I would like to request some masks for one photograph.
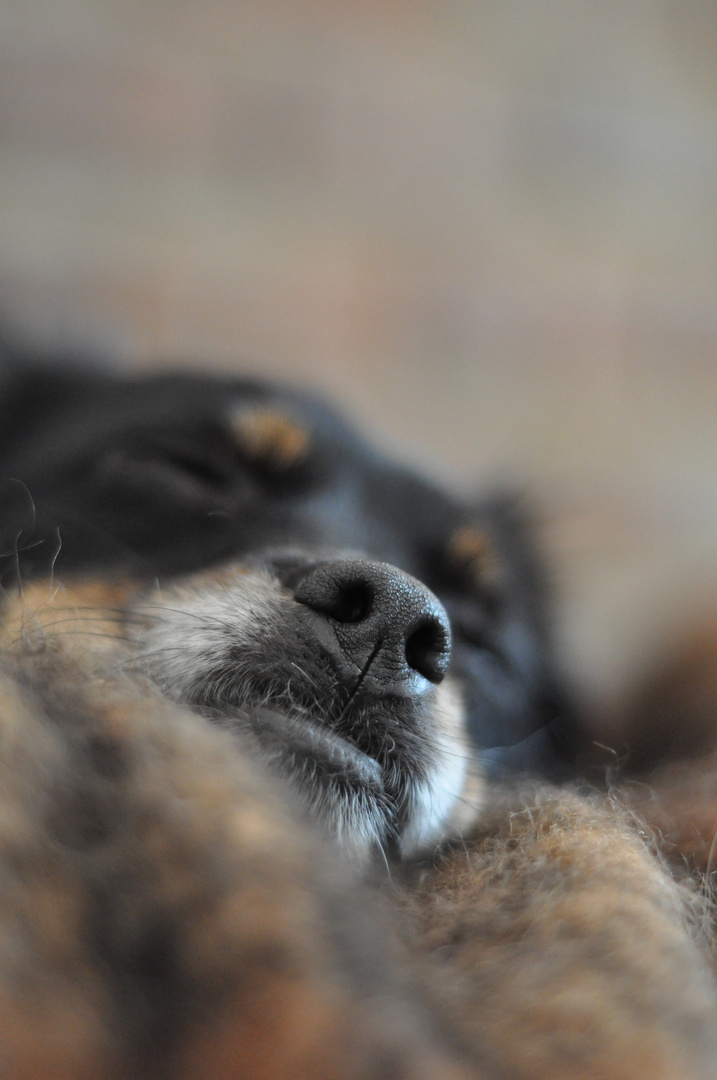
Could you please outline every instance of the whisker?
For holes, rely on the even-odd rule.
[[[715,869],[715,864],[717,861],[717,831],[716,831],[711,842],[706,865],[705,874],[708,879],[710,878]]]
[[[137,609],[136,615],[147,612],[151,613],[156,611],[177,614],[194,620],[201,623],[206,626],[218,626],[230,632],[236,629],[236,624],[226,620],[218,616],[210,614],[203,614],[183,608],[170,607],[165,604],[153,604],[142,602]]]

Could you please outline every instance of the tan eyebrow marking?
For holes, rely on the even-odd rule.
[[[453,561],[470,574],[475,584],[483,588],[498,589],[504,582],[504,564],[489,533],[480,526],[462,526],[452,536],[448,545],[448,552]]]
[[[240,449],[253,460],[264,464],[277,471],[287,470],[301,463],[307,456],[310,446],[310,434],[291,417],[279,411],[270,409],[239,407],[230,416],[230,432]]]

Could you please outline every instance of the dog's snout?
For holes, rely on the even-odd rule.
[[[435,685],[443,679],[450,659],[451,637],[448,617],[440,602],[428,588],[400,570],[387,564],[357,559],[334,559],[310,566],[293,585],[295,600],[332,623],[339,661],[348,661],[363,671],[372,683],[386,688],[417,674]]]

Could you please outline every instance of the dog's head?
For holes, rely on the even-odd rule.
[[[306,396],[257,382],[176,376],[127,381],[95,374],[22,368],[7,373],[0,403],[0,465],[5,482],[2,524],[6,578],[19,570],[25,581],[37,574],[107,573],[160,582],[158,593],[142,591],[133,614],[143,621],[138,643],[152,676],[171,692],[216,716],[247,725],[275,767],[303,783],[317,811],[345,832],[358,813],[363,832],[410,851],[443,829],[462,785],[465,730],[476,747],[517,744],[552,719],[556,705],[548,654],[542,584],[525,528],[508,501],[493,498],[473,508],[379,455],[326,406]]]

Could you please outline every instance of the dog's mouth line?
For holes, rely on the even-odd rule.
[[[230,713],[224,708],[219,712],[211,706],[207,711],[210,718],[224,726],[234,727],[237,720],[239,728],[247,728],[271,758],[284,759],[298,770],[309,767],[311,763],[328,778],[341,782],[368,787],[377,792],[384,792],[385,788],[383,767],[377,759],[358,747],[350,737],[335,730],[309,711],[287,710],[286,703],[275,701],[265,698],[260,707]]]
[[[290,742],[293,734],[297,733],[301,742],[306,743],[316,761],[338,776],[355,776],[363,783],[373,788],[384,789],[383,769],[378,760],[361,749],[350,739],[309,716],[304,716],[297,718],[282,718],[282,731]]]
[[[377,760],[364,752],[354,742],[309,716],[289,717],[272,715],[278,723],[279,734],[295,757],[295,763],[299,768],[301,758],[313,770],[321,770],[325,778],[340,783],[358,784],[382,793],[384,788],[383,771]],[[260,713],[254,725],[263,727]]]
[[[346,749],[353,755],[371,762],[380,771],[384,766],[379,753],[373,754],[360,746],[350,734],[351,725],[356,723],[369,728],[374,710],[382,713],[388,703],[402,702],[403,698],[393,693],[387,693],[380,698],[370,695],[366,701],[362,696],[362,683],[374,657],[379,648],[379,644],[366,662],[355,685],[346,696],[318,699],[314,693],[287,692],[288,680],[278,683],[273,680],[252,679],[249,687],[244,686],[242,694],[236,694],[234,682],[223,687],[214,685],[200,685],[186,698],[192,705],[222,724],[222,717],[231,725],[232,716],[249,715],[256,710],[265,717],[273,714],[287,730],[297,726],[315,730],[320,739]]]

